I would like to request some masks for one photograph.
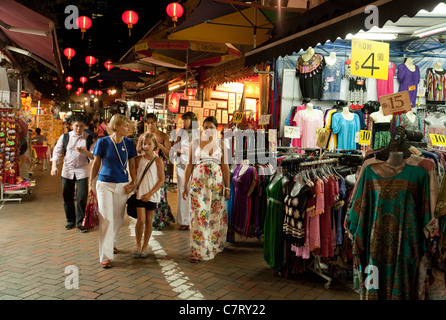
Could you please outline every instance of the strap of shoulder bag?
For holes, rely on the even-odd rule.
[[[140,179],[137,185],[136,190],[136,192],[139,188],[140,184],[142,181],[145,175],[149,168],[152,164],[158,157],[156,155],[146,166]]]

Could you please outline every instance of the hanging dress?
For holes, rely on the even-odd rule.
[[[353,237],[353,252],[355,259],[355,267],[359,270],[361,299],[378,299],[382,300],[407,299],[416,299],[418,295],[417,274],[420,262],[427,249],[427,242],[423,231],[428,225],[431,218],[429,200],[429,175],[423,168],[406,164],[403,170],[392,178],[383,178],[373,171],[372,165],[367,166],[364,170],[349,212],[349,231]],[[371,286],[366,286],[363,273],[368,265],[374,265],[379,272],[379,284],[377,289]]]
[[[235,232],[241,235],[246,235],[248,228],[249,218],[248,211],[250,211],[250,208],[247,194],[250,188],[254,178],[255,173],[255,169],[250,166],[243,172],[241,172],[243,165],[239,165],[235,170],[232,179],[233,184],[235,189],[234,198],[234,203],[237,205],[232,208],[232,213],[234,220],[234,224]]]
[[[224,195],[224,184],[222,170],[220,164],[222,153],[220,148],[214,151],[211,156],[207,151],[198,147],[194,150],[195,164],[193,171],[190,186],[191,213],[190,236],[191,258],[199,260],[211,260],[220,252],[224,250],[227,236],[227,216],[226,201]]]

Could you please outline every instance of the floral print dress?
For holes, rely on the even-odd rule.
[[[224,195],[224,185],[222,172],[220,164],[221,158],[221,150],[216,150],[211,155],[206,151],[196,147],[194,155],[196,163],[192,175],[190,187],[191,211],[190,237],[191,259],[198,260],[211,260],[220,252],[224,250],[227,234],[227,214],[226,201]]]

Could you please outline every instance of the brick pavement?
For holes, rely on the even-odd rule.
[[[119,235],[118,247],[122,250],[116,257],[111,269],[101,269],[98,258],[98,236],[95,230],[88,233],[81,233],[74,229],[66,232],[61,191],[61,178],[50,177],[49,171],[42,171],[41,164],[34,172],[36,183],[31,194],[24,196],[22,202],[4,202],[0,210],[0,300],[172,300],[356,300],[360,297],[343,281],[333,281],[330,289],[324,289],[325,280],[309,271],[292,279],[285,279],[274,275],[263,259],[262,244],[260,240],[238,238],[212,261],[196,263],[189,263],[189,233],[178,229],[175,223],[160,231],[155,231],[150,242],[150,256],[146,259],[133,259],[130,254],[134,246],[133,228],[134,220],[126,216]],[[67,289],[73,282],[72,266],[77,267],[79,278],[78,289]],[[172,210],[176,213],[176,193],[169,193],[168,197]]]

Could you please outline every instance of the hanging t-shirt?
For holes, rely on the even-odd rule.
[[[360,131],[360,120],[359,115],[355,113],[352,120],[348,120],[344,118],[344,116],[340,113],[335,113],[332,118],[331,126],[333,133],[337,134],[337,149],[350,150],[355,150],[356,146],[355,137],[356,133]]]
[[[377,96],[379,101],[380,96],[384,95],[393,94],[394,92],[394,78],[396,70],[396,65],[393,63],[389,63],[388,74],[388,78],[387,80],[377,79]]]
[[[315,53],[307,62],[303,60],[302,56],[299,56],[296,66],[296,74],[299,78],[299,82],[303,97],[313,99],[320,99],[323,93],[322,80],[322,71],[326,64],[325,60],[323,56]]]
[[[440,102],[444,104],[446,97],[446,70],[439,71],[432,68],[427,68],[426,78],[427,96],[426,98],[427,102],[436,102],[436,103]]]
[[[398,71],[397,76],[399,83],[399,91],[397,92],[408,91],[410,98],[412,107],[416,106],[416,100],[417,96],[418,84],[420,80],[420,72],[419,67],[415,65],[415,71],[409,70],[407,66],[403,63],[398,66]]]
[[[320,110],[314,109],[310,111],[304,110],[298,111],[295,116],[296,126],[300,128],[301,132],[301,144],[302,148],[317,148],[316,128],[323,128],[323,112]]]
[[[331,65],[327,63],[326,64],[322,72],[323,90],[323,94],[321,100],[339,100],[340,96],[342,77],[344,76],[345,68],[344,69],[345,61],[336,57],[335,63]]]

